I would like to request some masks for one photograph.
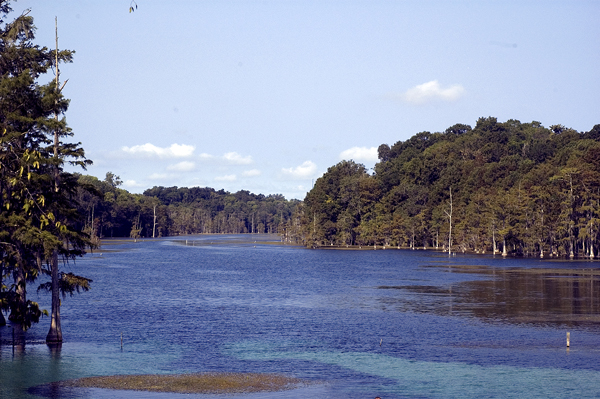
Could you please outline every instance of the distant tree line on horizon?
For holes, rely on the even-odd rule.
[[[191,234],[200,234],[281,233],[298,203],[298,200],[287,200],[281,195],[270,195],[254,194],[246,190],[241,190],[235,193],[204,187],[168,187],[156,186],[147,190],[142,194],[133,194],[119,187],[121,183],[120,178],[109,171],[104,180],[88,175],[80,175],[79,205],[81,214],[86,215],[83,229],[96,239],[111,237],[160,237]]]
[[[561,125],[545,127],[538,122],[522,123],[515,119],[500,123],[495,117],[479,118],[474,128],[464,124],[457,124],[439,133],[422,132],[391,146],[383,143],[378,149],[379,160],[371,176],[363,165],[350,161],[343,161],[332,167],[319,179],[292,217],[291,229],[286,232],[290,239],[310,247],[363,245],[417,248],[435,248],[448,251],[468,251],[520,256],[536,256],[597,257],[600,244],[600,125],[596,125],[588,132],[579,132]]]

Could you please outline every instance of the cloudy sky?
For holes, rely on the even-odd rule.
[[[54,16],[58,17],[59,47],[76,51],[74,63],[61,68],[62,80],[69,79],[63,93],[72,100],[66,119],[94,165],[86,172],[102,179],[108,170],[120,176],[129,192],[141,192],[154,186],[206,186],[233,192],[241,189],[302,199],[316,178],[342,159],[352,159],[372,169],[377,159],[376,149],[381,143],[394,144],[422,131],[442,131],[458,122],[474,126],[479,117],[495,116],[501,121],[517,119],[523,122],[539,121],[545,126],[560,124],[585,132],[600,122],[600,22],[600,1],[576,0],[463,1],[303,0],[179,0],[21,1],[12,4],[16,13],[30,7],[38,28],[37,43],[54,47]]]

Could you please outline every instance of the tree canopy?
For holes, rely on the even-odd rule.
[[[0,1],[0,244],[0,309],[10,311],[9,319],[26,330],[44,314],[37,304],[27,298],[27,285],[46,275],[50,276],[50,285],[43,283],[40,288],[51,288],[53,301],[51,330],[48,340],[55,342],[62,341],[59,310],[60,302],[59,293],[89,288],[89,279],[58,271],[59,259],[67,261],[83,254],[90,242],[79,228],[76,196],[78,188],[76,176],[63,170],[65,162],[85,167],[89,163],[79,143],[67,143],[64,139],[72,135],[63,115],[69,104],[60,91],[58,64],[72,61],[73,51],[52,49],[34,44],[35,28],[32,17],[25,11],[10,22],[5,21],[11,9],[8,1]],[[6,323],[0,311],[0,324]],[[47,76],[52,71],[54,78]]]
[[[330,168],[307,195],[303,207],[299,208],[302,230],[298,238],[307,245],[373,245],[444,248],[453,251],[498,252],[516,255],[597,257],[600,243],[600,125],[596,125],[588,132],[579,132],[561,125],[545,127],[539,122],[524,123],[514,120],[499,122],[494,116],[477,120],[475,127],[459,123],[441,132],[420,132],[409,139],[392,145],[382,144],[378,149],[379,160],[372,175],[368,175],[362,165],[349,161],[343,161]],[[452,248],[448,248],[451,223],[449,217],[452,205]]]
[[[120,178],[109,171],[103,181],[93,176],[79,175],[80,187],[79,212],[86,216],[85,225],[81,227],[94,237],[161,237],[186,234],[211,233],[283,233],[299,200],[287,200],[280,194],[271,195],[255,194],[245,190],[232,193],[207,187],[166,187],[158,186],[145,190],[143,194],[133,194],[119,187]]]

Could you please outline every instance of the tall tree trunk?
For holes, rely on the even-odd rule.
[[[51,325],[46,339],[47,344],[62,343],[62,334],[60,318],[60,294],[59,287],[58,264],[58,258],[57,251],[54,251],[51,261],[51,271],[52,293],[51,316]]]
[[[154,205],[153,210],[153,229],[152,238],[155,238],[156,226],[156,218],[157,220],[156,213],[156,205]]]
[[[448,252],[450,256],[452,252],[452,214],[453,210],[452,193],[451,187],[449,188],[450,202],[450,210],[449,212],[445,210],[444,211],[448,217],[449,219],[449,225],[448,244]]]
[[[27,311],[26,307],[27,305],[26,292],[26,280],[23,266],[20,262],[17,266],[18,267],[17,274],[15,278],[15,287],[16,301],[15,305],[11,308],[11,312],[9,315],[9,320],[22,324],[26,315]]]
[[[1,287],[2,287],[3,281],[4,269],[4,265],[3,261],[0,261],[0,287]],[[5,326],[6,324],[6,320],[3,313],[1,309],[0,310],[0,326]],[[0,297],[2,294],[1,288],[0,289]]]
[[[45,341],[50,344],[62,342],[62,333],[60,321],[60,299],[59,284],[58,261],[58,251],[55,247],[53,251],[50,265],[51,269],[52,298],[51,311],[51,325]],[[58,103],[59,85],[58,46],[57,19],[55,16],[55,34],[56,42],[55,65],[55,88],[57,96],[55,102]],[[57,194],[59,190],[59,168],[58,163],[54,165],[54,189]],[[54,158],[58,161],[59,133],[58,128],[54,131]],[[58,108],[55,113],[55,118],[58,123],[59,117]]]

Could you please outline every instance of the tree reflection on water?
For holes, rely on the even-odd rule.
[[[402,294],[398,297],[386,298],[387,305],[392,305],[403,311],[428,312],[481,318],[487,321],[499,321],[511,323],[526,323],[547,326],[572,326],[600,330],[600,269],[552,269],[498,268],[487,266],[454,266],[444,268],[449,272],[479,275],[480,279],[443,286],[421,285],[389,286],[378,286],[379,289],[399,290]]]

